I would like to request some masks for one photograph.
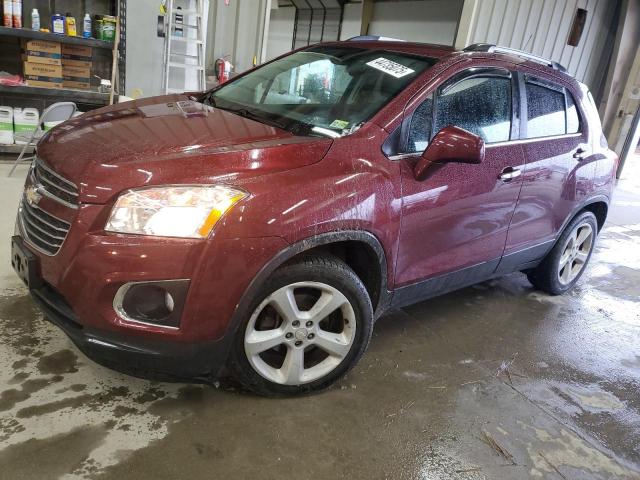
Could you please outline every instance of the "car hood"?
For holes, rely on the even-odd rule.
[[[87,203],[105,203],[114,195],[126,189],[154,185],[177,184],[202,184],[240,181],[244,178],[300,167],[320,161],[331,146],[331,139],[298,136],[286,131],[190,100],[186,95],[172,95],[128,102],[95,110],[55,127],[38,143],[37,154],[54,170],[79,186],[80,201]]]

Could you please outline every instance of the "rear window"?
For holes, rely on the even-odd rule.
[[[527,133],[526,138],[535,138],[576,133],[580,132],[580,119],[574,98],[570,92],[563,87],[528,78],[525,83],[527,106]]]

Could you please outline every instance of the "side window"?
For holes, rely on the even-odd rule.
[[[449,126],[457,126],[478,135],[488,143],[507,141],[510,137],[512,112],[511,97],[511,79],[506,77],[490,76],[474,76],[440,88],[436,103],[436,116],[433,130],[434,134],[443,128]]]
[[[528,109],[527,120],[527,138],[532,138],[559,135],[564,135],[566,131],[565,104],[565,97],[563,92],[540,85],[540,84],[527,81],[525,85]]]
[[[578,133],[580,130],[580,123],[578,114],[574,99],[571,93],[567,89],[566,93],[567,107],[567,134]]]
[[[407,142],[406,153],[423,152],[426,148],[431,137],[432,123],[432,114],[433,102],[431,94],[423,103],[419,105],[412,115]]]

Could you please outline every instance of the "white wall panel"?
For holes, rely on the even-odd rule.
[[[412,41],[449,45],[453,45],[457,26],[462,8],[462,0],[414,0],[399,2],[381,2],[373,4],[373,15],[369,27],[368,34],[392,37]]]
[[[613,21],[621,0],[479,0],[476,21],[472,28],[472,43],[491,43],[523,50],[557,61],[563,65],[579,80],[585,82],[595,93],[600,89],[606,73],[606,63],[613,44]],[[587,19],[582,37],[577,47],[567,45],[568,36],[577,8],[585,8],[587,12]]]
[[[290,51],[292,47],[294,23],[295,23],[295,8],[291,6],[271,10],[270,24],[268,33],[267,48],[267,60],[271,59]]]

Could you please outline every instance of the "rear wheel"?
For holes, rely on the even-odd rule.
[[[598,230],[597,221],[593,213],[589,212],[584,212],[575,217],[565,229],[553,248],[539,266],[527,273],[528,278],[535,287],[552,295],[559,295],[573,288],[583,273],[593,251]]]
[[[263,286],[250,307],[250,314],[238,331],[232,354],[231,366],[235,376],[244,386],[257,393],[269,395],[290,395],[323,389],[333,383],[357,362],[367,347],[372,331],[372,308],[366,289],[358,277],[345,263],[334,257],[310,257],[278,269]]]

